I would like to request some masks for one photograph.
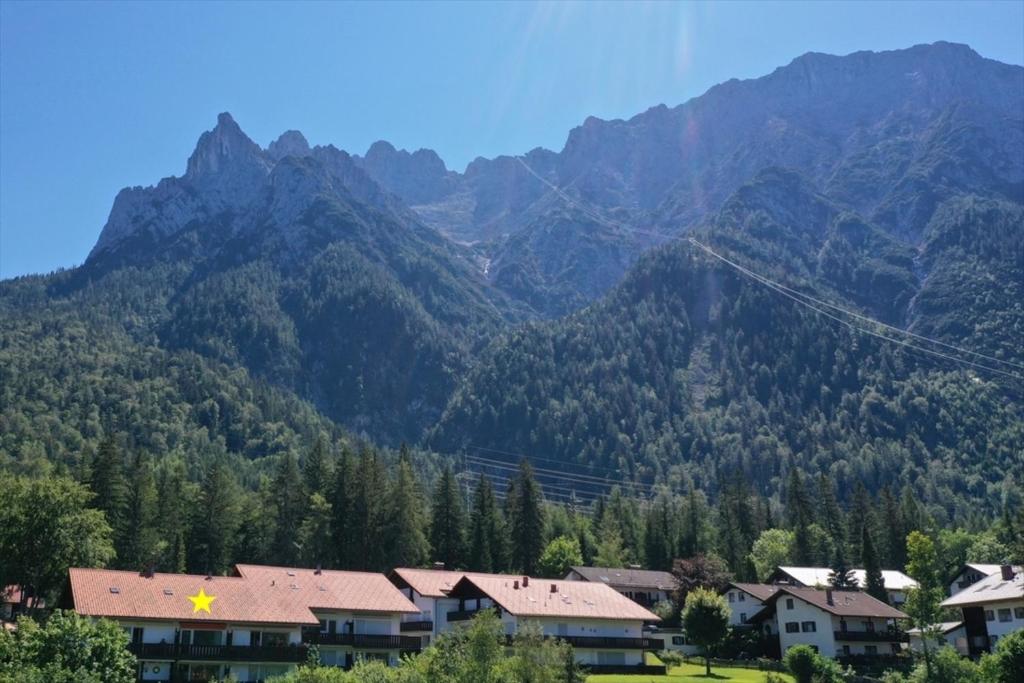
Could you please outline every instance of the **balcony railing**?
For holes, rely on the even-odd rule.
[[[885,630],[879,631],[834,631],[834,637],[836,641],[855,642],[908,642],[909,638],[907,634],[901,631]]]
[[[304,642],[311,644],[334,646],[347,646],[371,649],[386,649],[419,650],[421,646],[421,638],[396,635],[357,634],[337,633],[316,633],[304,635]]]
[[[304,662],[307,656],[307,648],[303,645],[271,646],[205,645],[131,643],[128,648],[137,658],[145,660],[177,660],[239,662]]]
[[[662,676],[666,675],[666,667],[663,665],[643,665],[584,665],[589,674],[603,674],[626,675],[633,674]]]
[[[450,622],[464,621],[472,619],[479,611],[475,609],[473,610],[461,610],[451,611],[447,613],[447,621]]]
[[[659,651],[664,649],[664,640],[651,638],[596,637],[592,636],[576,636],[545,634],[544,639],[558,639],[577,648],[597,649],[634,650],[640,649],[644,650]],[[511,646],[514,641],[514,635],[506,635],[506,644]]]
[[[418,620],[416,621],[404,621],[400,623],[400,632],[410,632],[433,631],[433,620]]]

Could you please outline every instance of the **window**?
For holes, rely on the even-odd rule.
[[[728,594],[728,602],[730,603],[734,603],[735,601],[735,593],[730,591]]]
[[[685,645],[685,638],[682,636],[672,636],[672,644],[678,646]]]
[[[787,598],[786,601],[786,610],[790,610],[794,609],[794,600],[791,598]]]
[[[1014,614],[1015,618],[1020,619],[1024,619],[1024,607],[1014,607]]]
[[[866,632],[875,632],[875,626],[874,622],[870,621],[863,621],[862,624]]]
[[[738,595],[738,601],[741,602],[745,602],[745,593],[741,592]]]
[[[994,612],[991,610],[985,610],[985,613],[984,611],[986,621],[994,621],[995,619]]]
[[[741,613],[740,615],[740,619],[741,623],[746,623],[747,619],[747,614],[745,613]]]
[[[1012,615],[1011,610],[1007,608],[1003,608],[998,610],[998,616],[1000,622],[1008,622],[1012,621]]]
[[[798,622],[787,622],[785,625],[785,629],[787,633],[799,633],[799,626],[800,626]]]
[[[842,651],[844,656],[850,656],[851,652],[850,646],[848,645],[843,645],[842,647]]]
[[[804,633],[810,632],[816,632],[816,623],[812,621],[805,621],[801,623],[801,628]]]
[[[873,645],[865,645],[865,655],[878,655],[877,646]]]

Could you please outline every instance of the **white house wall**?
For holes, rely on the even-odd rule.
[[[776,615],[781,651],[783,655],[791,647],[801,644],[811,645],[817,648],[819,653],[830,658],[836,656],[836,651],[832,625],[831,615],[795,597],[781,596],[776,603]],[[786,622],[796,622],[801,630],[795,633],[786,633]],[[813,622],[815,626],[815,632],[802,632],[802,622]],[[793,609],[787,609],[787,599],[792,599]]]

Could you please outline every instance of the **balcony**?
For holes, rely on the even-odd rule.
[[[663,665],[583,665],[589,674],[602,674],[625,675],[632,674],[662,676],[666,675],[666,667]]]
[[[400,632],[431,632],[433,629],[433,620],[416,620],[414,621],[404,621],[400,623]]]
[[[450,622],[466,621],[472,619],[480,610],[475,609],[473,610],[461,610],[451,611],[447,613],[447,621]]]
[[[834,631],[834,637],[836,641],[853,642],[870,642],[874,643],[883,642],[908,642],[909,638],[907,634],[903,632],[890,630],[883,630],[881,631]]]
[[[642,638],[603,637],[581,636],[549,636],[563,641],[571,645],[575,648],[602,649],[637,649],[659,651],[664,649],[664,639]]]
[[[277,662],[298,663],[305,662],[307,655],[307,648],[302,645],[268,646],[202,645],[130,643],[129,650],[140,660],[173,660],[235,662]]]
[[[331,646],[346,646],[370,649],[385,649],[418,650],[422,647],[420,638],[416,637],[389,635],[330,633],[316,633],[312,634],[304,634],[304,643]]]

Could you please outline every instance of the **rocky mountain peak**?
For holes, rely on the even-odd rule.
[[[311,149],[306,139],[301,132],[294,130],[288,130],[280,135],[278,139],[270,143],[267,152],[276,162],[288,156],[302,157],[311,155]]]
[[[213,130],[205,132],[200,136],[195,149],[188,161],[185,177],[189,179],[197,179],[211,175],[215,175],[225,170],[248,166],[263,167],[264,171],[269,171],[269,165],[264,157],[264,151],[245,134],[229,113],[225,112],[218,115],[218,122]]]

